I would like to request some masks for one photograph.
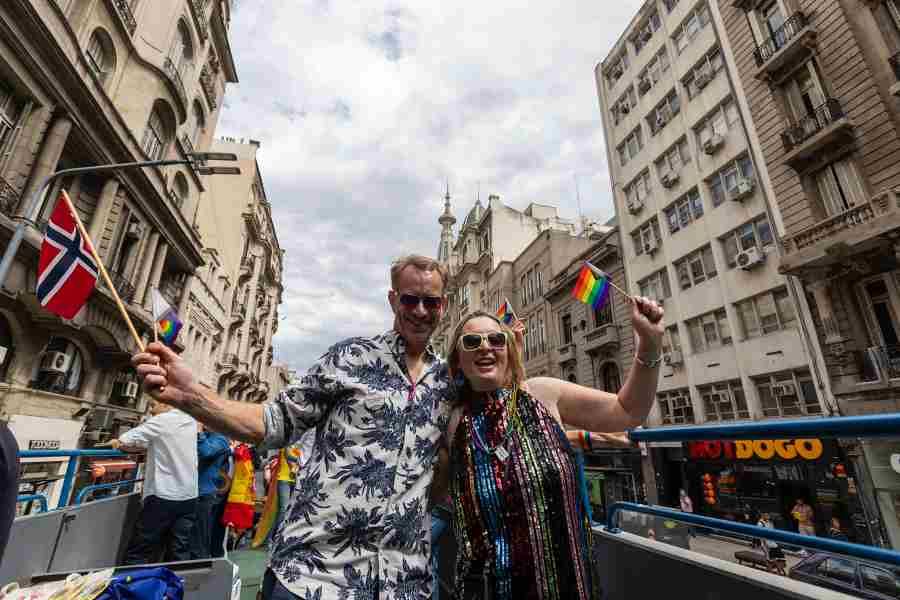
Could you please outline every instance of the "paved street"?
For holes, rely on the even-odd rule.
[[[690,540],[691,550],[707,555],[732,562],[736,562],[734,559],[734,552],[742,550],[749,550],[753,549],[749,545],[728,541],[718,538],[703,536],[698,536]],[[786,553],[787,565],[788,569],[800,561],[800,558]]]

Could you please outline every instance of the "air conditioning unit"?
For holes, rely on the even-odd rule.
[[[641,211],[643,207],[643,201],[639,199],[636,199],[627,201],[627,208],[631,214],[635,214]]]
[[[765,261],[765,254],[761,251],[759,247],[752,247],[738,253],[736,257],[737,266],[744,270],[748,271]]]
[[[709,70],[704,69],[697,72],[695,76],[695,84],[698,89],[702,89],[712,80],[712,75]]]
[[[658,247],[658,243],[656,239],[652,238],[645,241],[644,244],[644,249],[645,253],[652,255],[657,251]]]
[[[134,381],[126,383],[122,392],[122,397],[133,399],[137,397],[139,390],[139,386],[138,382],[132,382]]]
[[[724,143],[724,137],[719,134],[714,134],[702,143],[703,150],[706,154],[711,155],[715,153]]]
[[[734,201],[741,201],[753,193],[754,185],[754,180],[749,178],[740,178],[738,181],[734,189],[730,191],[730,199]]]
[[[796,389],[794,383],[783,383],[781,384],[776,384],[772,385],[772,394],[777,397],[790,396],[796,395]]]
[[[665,364],[671,366],[683,364],[683,354],[681,350],[673,350],[664,356],[664,360]]]
[[[674,171],[668,171],[663,173],[661,177],[661,181],[664,187],[669,188],[673,187],[679,180],[679,173]]]
[[[40,371],[59,373],[66,373],[69,368],[71,360],[70,356],[62,352],[50,351],[52,352],[45,352],[41,358]]]
[[[641,94],[644,94],[651,89],[652,85],[650,79],[642,78],[638,85],[638,89]]]

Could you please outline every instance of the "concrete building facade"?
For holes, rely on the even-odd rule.
[[[767,2],[749,0],[718,3],[722,24],[732,47],[737,74],[745,94],[759,156],[768,171],[764,185],[777,203],[781,248],[780,271],[796,279],[812,312],[811,325],[827,378],[825,384],[843,415],[899,410],[900,356],[898,341],[900,306],[900,195],[900,128],[900,4],[892,0],[781,0]],[[870,505],[869,518],[873,539],[900,548],[900,475],[890,464],[900,445],[887,441],[846,442],[844,446],[861,479],[859,486]]]
[[[227,83],[238,81],[228,39],[231,2],[174,0],[92,1],[11,0],[0,5],[0,243],[4,248],[43,177],[65,167],[167,158],[186,158],[193,149],[209,147]],[[136,348],[106,288],[101,282],[84,309],[71,321],[64,321],[41,309],[35,298],[36,267],[43,229],[62,187],[67,190],[93,239],[134,324],[145,341],[152,338],[151,289],[156,288],[184,314],[195,270],[205,262],[205,246],[194,220],[208,184],[190,167],[175,166],[58,179],[43,197],[37,222],[31,223],[0,294],[0,418],[8,420],[22,448],[73,448],[114,436],[140,419],[146,403],[128,359]],[[28,462],[23,469],[24,490],[54,494],[54,484],[65,461]]]
[[[815,376],[790,283],[779,271],[776,237],[740,106],[741,94],[721,36],[707,1],[651,0],[645,3],[595,73],[629,291],[658,299],[665,306],[668,327],[664,340],[665,364],[660,375],[658,400],[647,424],[655,426],[829,414],[830,409]],[[648,490],[650,500],[677,505],[677,473],[669,474],[664,467],[666,448],[659,447],[654,458],[658,490]]]

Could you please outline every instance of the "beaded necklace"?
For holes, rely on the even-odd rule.
[[[482,437],[476,426],[473,419],[469,419],[469,423],[472,433],[472,438],[475,448],[480,451],[496,457],[500,460],[505,462],[509,457],[509,452],[506,448],[507,443],[514,428],[520,426],[517,409],[518,386],[514,385],[510,402],[506,406],[504,411],[508,425],[502,440],[495,447],[490,447]]]

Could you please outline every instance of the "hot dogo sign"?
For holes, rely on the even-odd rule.
[[[767,460],[777,458],[788,460],[797,459],[814,460],[820,458],[823,452],[823,446],[821,441],[817,439],[783,439],[779,440],[750,440],[687,442],[688,454],[691,459],[736,459],[741,460],[758,459]]]

